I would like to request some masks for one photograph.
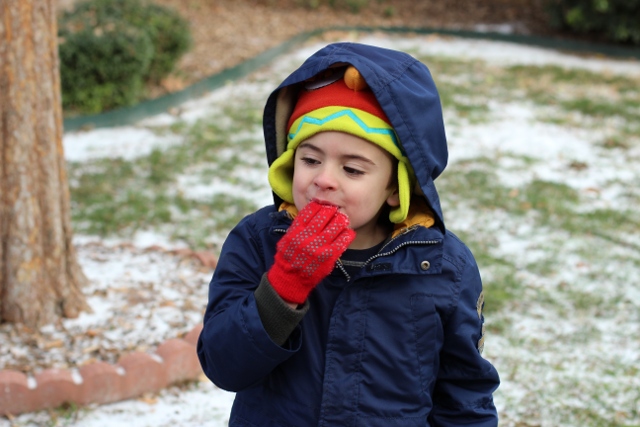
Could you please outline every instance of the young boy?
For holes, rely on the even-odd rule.
[[[491,395],[500,382],[495,368],[481,356],[484,339],[482,284],[474,258],[465,245],[446,228],[434,182],[447,163],[447,147],[438,93],[427,68],[408,54],[360,44],[340,43],[325,47],[311,57],[270,95],[264,113],[264,131],[275,203],[243,219],[227,237],[212,282],[197,351],[205,374],[220,388],[237,392],[230,419],[230,426],[497,426],[497,415]]]

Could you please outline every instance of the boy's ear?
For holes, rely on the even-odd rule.
[[[396,187],[393,191],[388,197],[386,201],[387,204],[392,207],[396,207],[399,206],[400,202],[399,197],[399,190],[396,185]]]

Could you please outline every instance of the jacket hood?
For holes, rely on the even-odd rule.
[[[287,122],[293,110],[301,83],[332,66],[353,65],[361,74],[371,89],[392,125],[415,173],[417,182],[414,191],[415,196],[423,197],[435,216],[436,225],[444,231],[444,220],[438,194],[434,182],[447,165],[448,153],[440,100],[435,84],[427,67],[407,53],[356,43],[335,43],[325,47],[311,56],[276,88],[268,98],[264,111],[263,124],[268,164],[272,164],[274,160],[284,152],[287,142]],[[283,201],[274,193],[274,202],[278,205]]]

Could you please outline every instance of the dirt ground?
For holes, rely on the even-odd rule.
[[[176,9],[191,22],[194,44],[192,51],[185,56],[179,66],[184,83],[196,81],[227,67],[234,65],[303,32],[315,29],[339,26],[414,27],[472,28],[476,24],[497,24],[512,23],[521,33],[547,33],[542,0],[490,0],[481,2],[421,0],[369,0],[369,6],[355,13],[343,8],[331,8],[326,6],[310,9],[301,5],[302,0],[236,0],[232,1],[198,0],[154,0],[159,3]]]
[[[164,81],[162,88],[155,88],[153,97],[168,91],[175,91],[224,69],[235,65],[285,41],[298,34],[314,29],[347,26],[473,29],[478,25],[509,25],[518,33],[525,34],[548,35],[554,32],[547,26],[543,0],[486,0],[478,3],[461,0],[442,1],[432,0],[368,0],[368,6],[355,13],[345,8],[321,6],[313,9],[304,6],[308,1],[296,0],[153,0],[158,3],[175,9],[190,21],[194,43],[192,50],[182,58],[174,75]],[[338,0],[336,4],[346,4]],[[58,0],[68,2],[74,0]]]

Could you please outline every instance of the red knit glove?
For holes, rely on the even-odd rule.
[[[280,296],[286,301],[293,303],[302,304],[315,286],[333,270],[335,263],[355,237],[355,232],[349,228],[349,220],[345,214],[338,212],[338,207],[311,202],[300,211],[287,232],[278,243],[275,258],[275,262],[267,274],[269,282]]]

